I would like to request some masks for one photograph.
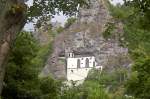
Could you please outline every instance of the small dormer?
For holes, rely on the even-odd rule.
[[[74,58],[74,53],[68,53],[68,58]]]

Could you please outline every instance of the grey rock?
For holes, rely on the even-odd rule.
[[[116,26],[115,33],[115,37],[110,39],[106,40],[103,38],[102,34],[105,30],[105,25],[109,22],[115,22],[110,15],[108,9],[106,8],[105,1],[103,0],[89,0],[91,1],[90,5],[91,4],[89,8],[81,8],[79,12],[78,19],[71,27],[60,34],[56,37],[53,45],[53,49],[54,51],[47,61],[47,63],[45,67],[42,72],[43,75],[48,75],[50,72],[54,77],[59,78],[65,78],[65,71],[66,67],[65,60],[63,64],[59,64],[59,57],[64,55],[65,57],[65,53],[69,52],[73,52],[77,55],[94,55],[99,66],[100,65],[101,65],[110,70],[114,69],[112,68],[117,68],[117,66],[127,66],[130,64],[130,60],[128,56],[128,49],[123,47],[119,46],[119,39],[121,34],[122,36],[123,32],[123,25],[119,22],[115,24]]]

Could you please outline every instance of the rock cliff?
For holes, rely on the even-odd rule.
[[[78,55],[86,54],[87,55],[94,55],[98,64],[104,66],[105,69],[111,70],[118,67],[119,66],[123,66],[127,67],[129,65],[130,61],[128,57],[128,49],[120,46],[120,42],[119,41],[123,34],[123,26],[121,23],[114,20],[113,19],[109,13],[109,9],[108,11],[106,4],[107,6],[107,0],[90,0],[89,5],[89,6],[84,8],[80,8],[79,11],[78,17],[76,22],[62,33],[61,33],[55,38],[53,46],[53,53],[50,55],[45,67],[42,72],[43,75],[48,75],[49,73],[53,74],[54,77],[59,78],[64,78],[66,73],[65,72],[65,64],[64,60],[60,59],[60,56],[65,56],[66,51],[67,52],[73,52]],[[103,34],[107,28],[106,26],[109,23],[113,23],[115,26],[115,28],[111,37],[112,38],[106,39],[103,36]]]

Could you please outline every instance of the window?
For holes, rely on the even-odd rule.
[[[89,60],[90,59],[86,58],[86,63],[85,67],[88,68],[89,68]]]
[[[93,67],[95,67],[95,62],[93,62]]]
[[[78,59],[77,62],[77,68],[80,68],[80,59]]]

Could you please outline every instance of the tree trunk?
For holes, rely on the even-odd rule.
[[[1,6],[0,11],[0,95],[2,90],[3,84],[4,83],[3,80],[4,78],[6,65],[5,64],[7,63],[7,59],[11,48],[11,45],[17,34],[18,33],[19,33],[25,24],[26,22],[26,5],[20,0],[3,0],[3,1],[1,0],[0,3],[0,8]]]

